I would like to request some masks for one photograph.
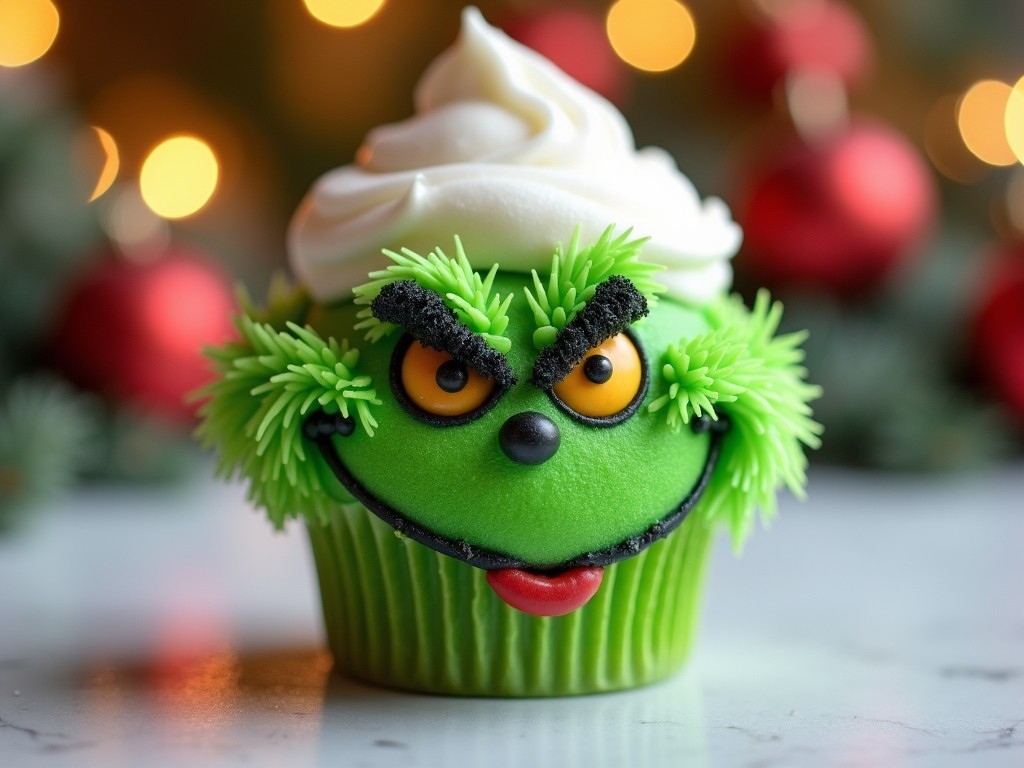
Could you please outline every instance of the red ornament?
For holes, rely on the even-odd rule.
[[[993,392],[1010,410],[1020,424],[1024,427],[1024,246],[1019,246],[999,256],[995,265],[988,275],[981,290],[972,328],[972,354],[977,372]]]
[[[200,354],[204,345],[222,343],[234,334],[231,318],[235,304],[229,283],[204,257],[176,249],[143,264],[108,257],[80,278],[71,290],[59,316],[51,348],[53,360],[73,382],[122,402],[134,404],[149,413],[180,421],[191,421],[196,406],[184,403],[185,396],[211,378],[208,361]]]
[[[592,13],[578,8],[556,8],[506,17],[500,24],[510,37],[543,55],[576,80],[617,104],[622,104],[628,94],[629,81],[621,63],[611,47],[606,34],[603,19]]]
[[[812,146],[792,136],[762,156],[753,166],[737,195],[736,216],[745,233],[745,243],[736,268],[750,271],[756,280],[774,288],[809,287],[846,297],[873,289],[928,234],[935,216],[936,200],[934,181],[918,152],[902,136],[881,125],[863,124]]]
[[[844,3],[831,0],[804,0],[785,5],[778,13],[757,22],[748,19],[736,32],[733,40],[726,47],[723,71],[729,83],[742,94],[760,101],[769,101],[775,88],[791,71],[810,70],[836,77],[848,86],[861,82],[871,67],[872,51],[869,36],[859,15]]]

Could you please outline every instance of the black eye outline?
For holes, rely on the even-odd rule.
[[[632,343],[638,354],[641,366],[641,379],[637,392],[628,404],[621,411],[606,417],[592,417],[581,414],[574,410],[557,396],[553,387],[546,390],[549,398],[557,408],[574,420],[587,426],[598,428],[612,427],[624,422],[633,416],[639,409],[648,392],[650,380],[648,356],[644,347],[632,329],[627,328],[621,331]],[[577,365],[581,364],[586,360],[585,356]]]
[[[414,403],[405,390],[402,380],[402,363],[410,345],[418,339],[406,332],[394,347],[389,367],[389,383],[396,402],[413,418],[423,423],[437,427],[445,427],[460,426],[478,419],[493,408],[509,388],[495,381],[492,393],[480,406],[464,414],[456,416],[442,416],[427,412]],[[467,369],[475,370],[470,366],[466,366]]]

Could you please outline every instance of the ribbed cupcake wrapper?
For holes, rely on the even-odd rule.
[[[660,680],[678,670],[686,658],[695,633],[710,533],[695,516],[637,556],[607,567],[598,593],[583,607],[563,617],[535,617],[510,608],[488,586],[484,572],[402,537],[360,505],[346,505],[325,525],[308,526],[320,583],[328,640],[339,671],[355,678],[391,687],[446,694],[496,696],[549,696],[579,694],[633,687]]]

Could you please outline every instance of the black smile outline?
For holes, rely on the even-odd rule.
[[[703,470],[696,484],[678,506],[639,535],[630,537],[615,545],[595,552],[584,554],[555,565],[539,566],[485,548],[473,546],[466,542],[452,540],[408,519],[365,487],[349,470],[334,447],[331,433],[318,430],[316,425],[325,418],[335,422],[335,418],[318,411],[307,420],[306,436],[316,444],[325,462],[342,485],[369,510],[399,533],[438,552],[484,570],[519,568],[539,572],[561,571],[570,568],[586,566],[605,566],[638,554],[656,541],[666,536],[678,527],[697,503],[708,486],[719,457],[722,436],[729,426],[728,421],[722,417],[713,422],[705,418],[693,420],[694,431],[711,431],[711,442]]]

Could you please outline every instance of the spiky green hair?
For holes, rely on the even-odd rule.
[[[511,340],[503,335],[508,325],[507,311],[513,297],[511,293],[502,300],[498,294],[491,295],[494,279],[499,267],[495,263],[484,278],[470,266],[460,239],[455,236],[456,258],[449,258],[439,247],[425,257],[409,249],[403,248],[400,253],[385,249],[383,253],[394,262],[384,269],[369,273],[372,281],[354,289],[356,305],[369,305],[385,285],[401,280],[413,280],[422,287],[438,293],[463,324],[483,337],[489,347],[506,354],[511,348]],[[377,320],[367,306],[356,315],[361,320],[354,327],[359,330],[367,329],[366,339],[375,342],[395,329],[395,325]]]
[[[582,308],[593,295],[598,285],[613,274],[628,278],[653,308],[664,287],[655,282],[652,276],[663,267],[641,261],[638,254],[649,238],[629,239],[633,229],[628,229],[618,236],[614,236],[615,225],[606,228],[596,243],[580,248],[581,227],[577,226],[566,250],[559,244],[552,259],[546,288],[536,270],[532,270],[534,289],[524,288],[527,300],[533,312],[536,326],[532,341],[538,350],[552,345],[558,333]]]
[[[303,515],[312,520],[326,519],[336,502],[351,500],[321,461],[308,461],[301,433],[303,417],[314,409],[356,417],[359,424],[371,437],[377,424],[371,408],[380,404],[370,378],[358,373],[359,350],[332,338],[325,341],[311,328],[283,319],[289,310],[287,299],[297,306],[294,295],[282,293],[272,299],[264,315],[283,322],[283,330],[256,319],[251,308],[235,319],[241,340],[206,350],[219,377],[197,394],[206,401],[198,412],[203,419],[196,433],[205,446],[219,448],[218,473],[226,478],[239,474],[250,482],[249,497],[257,506],[265,508],[274,525],[281,526],[287,518]]]
[[[701,503],[708,520],[722,520],[731,527],[734,543],[738,546],[749,531],[757,509],[764,520],[774,516],[776,491],[783,485],[800,498],[806,481],[806,458],[801,446],[819,447],[822,428],[813,418],[808,402],[820,396],[820,388],[805,382],[806,370],[800,364],[804,356],[800,346],[807,332],[775,336],[782,313],[781,303],[772,302],[767,291],[759,291],[753,309],[749,311],[738,297],[723,298],[707,310],[713,331],[672,344],[663,357],[662,376],[669,385],[668,392],[650,403],[649,411],[665,410],[668,425],[676,430],[705,414],[716,421],[723,412],[732,424],[723,441],[718,467]]]

